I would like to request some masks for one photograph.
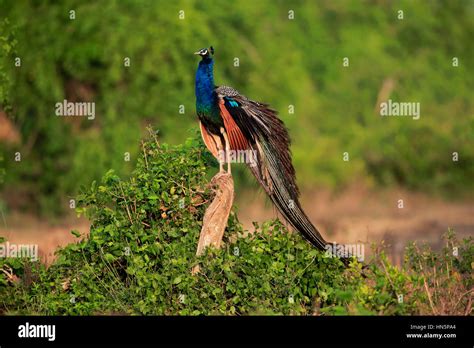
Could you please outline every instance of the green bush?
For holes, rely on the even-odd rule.
[[[109,170],[100,183],[94,183],[78,197],[78,213],[87,215],[91,222],[90,233],[79,242],[59,250],[55,261],[48,269],[40,263],[19,259],[0,259],[0,310],[9,314],[53,314],[80,315],[104,313],[186,315],[236,314],[413,314],[429,312],[420,270],[414,273],[411,264],[425,265],[431,253],[411,251],[407,270],[389,264],[382,252],[377,252],[364,269],[355,260],[347,267],[337,258],[331,258],[314,249],[296,233],[291,233],[278,221],[267,222],[250,233],[243,230],[234,211],[230,215],[223,246],[220,250],[210,248],[199,258],[195,254],[204,212],[213,194],[207,184],[205,150],[200,142],[192,139],[179,146],[160,145],[155,134],[151,132],[151,138],[142,144],[140,158],[130,178],[124,181]],[[460,250],[457,258],[447,255],[438,266],[441,274],[445,264],[450,264],[450,276],[455,272],[464,288],[472,286],[472,270],[473,244],[470,240]],[[201,271],[194,276],[191,272],[197,264]],[[400,304],[397,297],[404,294],[404,301]],[[460,301],[457,306],[466,306],[466,301]]]

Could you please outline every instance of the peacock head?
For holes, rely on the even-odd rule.
[[[209,58],[214,54],[214,50],[212,46],[208,47],[210,48],[203,48],[193,53],[196,55],[197,55],[201,56],[203,60]]]

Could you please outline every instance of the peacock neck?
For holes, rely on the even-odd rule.
[[[200,117],[212,117],[215,113],[216,103],[214,90],[214,86],[213,69],[214,63],[212,58],[206,58],[200,61],[196,74],[195,88],[196,98],[196,106],[197,112]]]

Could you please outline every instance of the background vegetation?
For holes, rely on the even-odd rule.
[[[0,259],[0,313],[13,314],[79,315],[102,314],[178,314],[182,315],[221,314],[233,315],[258,314],[377,314],[381,315],[434,314],[472,314],[472,301],[474,244],[472,238],[459,243],[451,232],[446,235],[444,248],[439,254],[415,244],[408,249],[403,269],[395,267],[388,262],[380,246],[372,259],[367,261],[366,268],[354,260],[347,269],[338,258],[328,257],[313,248],[296,233],[290,233],[277,221],[267,222],[250,233],[242,230],[234,211],[231,215],[225,237],[224,247],[218,250],[210,249],[201,257],[195,256],[202,220],[211,193],[205,178],[205,149],[192,140],[178,146],[159,145],[156,137],[152,136],[143,146],[143,152],[130,178],[125,181],[111,171],[82,192],[78,212],[86,214],[91,222],[90,234],[59,251],[57,260],[47,269],[42,263],[15,258]],[[197,264],[201,271],[194,275],[190,272]]]
[[[472,193],[474,170],[474,106],[472,96],[474,88],[474,69],[471,63],[474,52],[474,1],[404,1],[396,2],[364,1],[223,1],[218,4],[202,0],[190,1],[19,2],[1,0],[0,9],[0,106],[12,121],[20,140],[11,144],[0,140],[0,152],[6,172],[3,195],[9,207],[56,215],[69,206],[66,199],[75,195],[80,184],[88,184],[111,168],[121,175],[129,175],[140,150],[137,144],[147,124],[153,124],[165,142],[180,144],[196,129],[194,103],[194,72],[198,61],[192,54],[196,49],[212,44],[216,50],[216,83],[231,85],[250,97],[273,104],[290,129],[298,181],[303,189],[319,186],[337,188],[354,181],[371,185],[402,185],[412,189],[459,196]],[[421,118],[381,118],[375,110],[380,96],[398,101],[421,102]],[[96,119],[55,117],[55,103],[63,101],[95,101]],[[240,183],[250,184],[240,168],[236,173]],[[16,150],[22,153],[22,162],[13,161]],[[344,151],[349,152],[350,162],[341,161]],[[459,57],[459,67],[452,67],[452,57]],[[452,152],[459,152],[459,162],[452,162]],[[131,152],[131,162],[124,161],[124,152]],[[349,57],[349,67],[343,67],[343,57]],[[21,58],[21,67],[15,67],[15,57]],[[125,57],[130,58],[130,67],[123,66]],[[294,21],[287,18],[290,10],[294,10]],[[185,114],[179,114],[179,105],[185,105]],[[240,67],[234,67],[235,57],[240,59]],[[289,104],[294,106],[295,114],[289,114]],[[403,10],[404,18],[398,20],[399,10]],[[70,10],[74,11],[75,19],[70,19]],[[178,18],[183,9],[185,18]]]

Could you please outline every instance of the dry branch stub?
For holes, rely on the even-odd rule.
[[[203,219],[203,223],[197,248],[196,255],[200,255],[204,252],[205,248],[212,245],[216,248],[220,247],[233,202],[234,198],[234,182],[231,174],[224,172],[220,172],[213,177],[211,182],[215,195],[211,203],[206,211]],[[192,273],[195,274],[199,272],[199,264],[193,268]]]
[[[201,231],[196,254],[201,255],[206,247],[211,245],[217,248],[220,247],[233,202],[234,196],[234,183],[231,174],[225,173],[218,173],[212,178],[211,183],[214,189],[215,195],[213,200],[206,211],[203,220],[203,225]]]

